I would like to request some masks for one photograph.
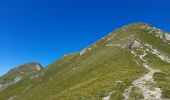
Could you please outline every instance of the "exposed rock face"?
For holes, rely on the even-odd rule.
[[[22,76],[18,76],[14,79],[14,83],[15,83],[19,82],[22,78]]]
[[[80,56],[81,56],[86,53],[87,49],[85,49],[80,52]]]
[[[31,63],[24,64],[19,66],[18,68],[23,67],[23,69],[26,69],[28,71],[40,70],[44,67],[40,66],[42,65],[36,62],[33,62]]]
[[[43,67],[39,64],[36,64],[36,70],[41,70],[42,68]]]
[[[163,39],[165,40],[163,41],[170,41],[170,33],[165,32],[162,30],[153,26],[146,24],[141,24],[141,28],[144,29],[148,30],[150,34],[151,33],[155,34],[155,36],[160,38]]]
[[[170,34],[166,33],[165,34],[166,40],[169,40],[170,42]]]

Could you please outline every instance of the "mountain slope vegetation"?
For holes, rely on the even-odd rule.
[[[100,40],[86,48],[80,52],[78,52],[66,55],[60,59],[40,70],[36,71],[31,71],[31,73],[27,74],[19,81],[15,83],[0,91],[0,99],[3,100],[103,100],[123,100],[121,99],[130,100],[139,100],[143,99],[148,100],[157,100],[170,99],[170,35],[163,31],[148,24],[142,23],[134,23],[125,26],[112,32],[108,35],[104,37]],[[12,77],[3,75],[2,78],[5,77],[3,80]],[[156,69],[160,71],[152,71]]]

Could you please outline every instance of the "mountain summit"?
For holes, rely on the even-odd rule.
[[[21,65],[18,67],[11,69],[7,74],[3,75],[0,79],[0,91],[1,91],[10,86],[14,84],[19,82],[20,81],[27,75],[35,72],[42,69],[42,67],[39,63],[35,62],[31,63],[29,63]]]
[[[16,76],[11,80],[14,80],[13,84],[8,85],[8,87],[1,89],[0,94],[0,99],[5,100],[166,100],[170,99],[170,35],[166,32],[151,25],[144,23],[132,23],[116,30],[110,33],[98,41],[79,52],[74,53],[66,55],[62,58],[49,65],[45,68],[41,69],[41,65],[35,63],[34,67],[31,67],[26,64],[27,67],[19,67],[14,69],[10,71],[5,75],[0,78],[0,85],[5,80],[12,76]],[[16,74],[15,72],[19,73],[18,72],[18,68],[20,72],[28,73],[23,75],[21,80],[20,74]],[[30,73],[29,74],[30,70],[34,70],[34,71]],[[15,73],[15,75],[11,74]],[[22,70],[20,69],[25,68]]]

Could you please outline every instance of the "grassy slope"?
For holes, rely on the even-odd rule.
[[[4,100],[12,96],[17,95],[16,99],[19,100],[78,100],[90,100],[88,99],[98,100],[107,95],[111,92],[113,92],[112,99],[117,100],[121,100],[124,89],[131,85],[132,81],[138,78],[143,75],[146,71],[141,65],[137,65],[134,60],[134,56],[125,48],[124,49],[117,47],[109,47],[105,46],[108,42],[105,41],[112,36],[109,35],[94,44],[98,47],[88,46],[93,48],[81,56],[77,53],[71,54],[64,57],[50,65],[45,69],[43,71],[43,76],[37,78],[33,80],[30,80],[29,76],[25,78],[25,81],[23,81],[6,89],[6,90],[0,93],[0,99]],[[148,43],[149,43],[159,49],[163,52],[170,53],[166,50],[170,47],[166,45],[160,48],[161,44],[157,42],[158,38],[148,36],[142,33],[147,33],[147,31],[139,28],[134,23],[126,28],[126,32],[120,29],[111,34],[117,34],[112,39],[111,43],[115,43],[124,44],[127,46],[130,40],[135,37],[140,38]],[[158,73],[155,78],[160,86],[164,86],[165,83],[163,83],[160,81],[166,77],[160,77]],[[165,67],[160,67],[164,70],[169,69],[169,65]],[[23,91],[31,85],[31,86],[23,95]],[[170,80],[166,80],[166,86],[169,86],[168,81]],[[123,81],[119,83],[115,81]],[[163,89],[166,91],[168,89]],[[164,94],[167,95],[167,92]],[[147,58],[150,59],[152,58]],[[35,73],[38,74],[40,73]],[[165,76],[168,77],[170,76]]]
[[[151,54],[147,57],[147,58],[150,63],[152,67],[161,69],[161,72],[155,74],[154,77],[155,81],[156,81],[158,86],[162,89],[163,93],[162,92],[163,98],[165,98],[170,99],[170,64],[160,60],[160,59],[155,56]],[[141,36],[143,40],[144,41],[149,44],[150,44],[155,48],[159,50],[161,52],[165,54],[166,54],[170,55],[170,45],[166,43],[161,39],[160,38],[156,38],[153,34],[148,34],[146,35],[141,35]]]
[[[33,99],[37,100],[48,99],[74,99],[72,100],[79,99],[100,99],[104,96],[108,94],[109,92],[113,91],[117,92],[113,95],[118,98],[120,99],[122,93],[125,88],[131,84],[132,80],[133,80],[140,76],[144,70],[143,68],[136,65],[133,61],[128,59],[133,59],[133,57],[129,52],[117,49],[118,50],[108,48],[101,48],[101,50],[97,50],[95,55],[95,53],[89,56],[83,55],[85,56],[80,58],[78,57],[72,58],[71,64],[66,64],[66,66],[55,66],[55,64],[50,67],[63,67],[57,69],[59,70],[54,72],[56,73],[52,75],[48,74],[48,76],[43,76],[50,81],[45,81],[41,83],[37,86],[30,90],[30,92],[24,95],[23,98],[21,97],[22,100],[27,99]],[[120,84],[116,84],[116,81],[124,81]],[[126,58],[123,57],[126,56]],[[66,62],[69,63],[69,61]],[[49,79],[52,78],[52,80]],[[121,62],[123,61],[124,63]],[[75,69],[72,68],[77,68]]]
[[[163,61],[158,58],[152,54],[149,54],[146,58],[149,63],[153,68],[157,68],[161,69],[161,72],[157,73],[154,76],[154,80],[158,83],[155,85],[157,85],[161,88],[163,92],[162,93],[163,98],[165,98],[170,99],[170,64]],[[165,42],[161,39],[157,37],[155,37],[154,33],[150,34],[148,30],[141,29],[137,27],[133,26],[133,30],[134,28],[138,34],[138,35],[142,41],[151,45],[155,48],[161,52],[170,56],[170,45]]]
[[[39,63],[28,63],[30,64],[20,65],[20,66],[15,68],[11,70],[6,74],[1,77],[0,76],[0,81],[4,79],[7,80],[12,80],[18,76],[20,75],[29,74],[36,70],[35,66],[37,66],[35,65]],[[25,72],[23,74],[19,72]]]
[[[149,61],[152,67],[153,66],[154,68],[158,68],[161,69],[161,72],[155,74],[154,77],[154,78],[157,83],[156,85],[160,87],[162,89],[163,93],[162,93],[164,98],[170,99],[170,64],[162,61],[154,56],[155,55],[149,54],[147,57],[147,58]]]
[[[8,87],[3,92],[2,90],[2,94],[0,91],[0,99],[3,100],[4,100],[12,96],[13,95],[17,95],[22,94],[21,91],[23,92],[28,85],[32,83],[29,83],[32,81],[29,81],[31,76],[37,73],[39,73],[39,70],[38,72],[35,66],[39,63],[34,62],[32,63],[21,65],[20,66],[15,68],[11,70],[6,74],[1,77],[0,76],[0,81],[3,80],[1,81],[9,82],[14,81],[15,78],[19,76],[22,76],[22,81],[21,81],[18,83]],[[22,72],[24,73],[21,73]],[[20,85],[21,84],[23,85]]]

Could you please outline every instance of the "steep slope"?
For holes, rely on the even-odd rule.
[[[2,91],[12,85],[16,84],[22,80],[23,80],[26,75],[31,75],[33,73],[42,69],[42,67],[39,63],[35,62],[31,63],[29,63],[21,65],[20,66],[10,70],[9,72],[1,77],[0,78],[0,91]]]
[[[0,99],[4,100],[8,99],[13,100],[102,100],[120,100],[124,99],[137,100],[143,99],[148,100],[152,100],[170,99],[170,58],[170,35],[167,33],[150,25],[143,23],[133,23],[116,30],[103,38],[92,45],[79,52],[67,55],[46,67],[45,69],[38,72],[35,72],[33,76],[28,75],[20,82],[11,86],[0,92]]]

